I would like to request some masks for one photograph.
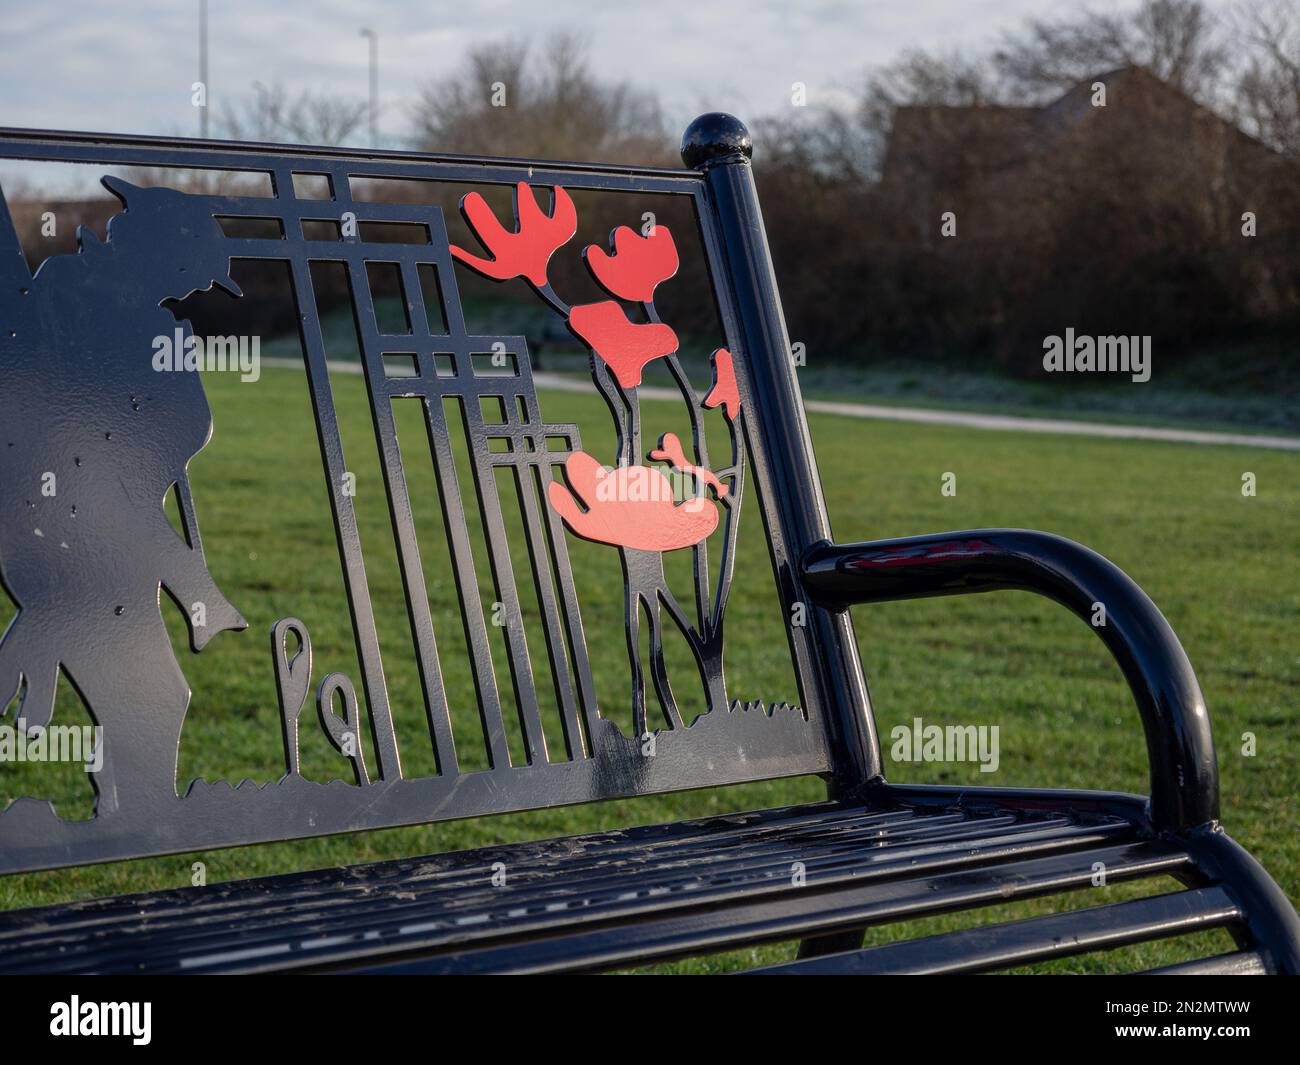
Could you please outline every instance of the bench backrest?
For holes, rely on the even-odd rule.
[[[704,115],[684,139],[685,171],[15,131],[0,132],[0,162],[46,160],[92,165],[126,208],[110,221],[106,242],[86,233],[76,254],[48,259],[32,277],[6,207],[0,207],[0,578],[17,608],[0,645],[0,707],[9,704],[10,750],[53,742],[50,720],[59,673],[69,678],[101,732],[94,818],[65,822],[45,800],[21,799],[0,813],[0,871],[16,871],[409,824],[793,775],[822,774],[850,787],[877,774],[879,760],[849,621],[805,599],[796,560],[829,532],[750,170],[748,132],[730,116]],[[174,654],[158,606],[160,588],[184,610],[193,648],[255,638],[209,566],[197,524],[206,502],[190,483],[188,463],[222,428],[185,356],[215,357],[164,304],[216,285],[235,291],[230,262],[282,263],[292,282],[309,394],[360,671],[313,676],[312,629],[327,622],[303,609],[275,621],[266,669],[275,678],[286,774],[275,782],[176,781],[191,656]],[[315,286],[322,263],[345,275],[423,704],[423,735],[396,728],[368,573]],[[587,452],[576,424],[548,421],[523,336],[470,334],[459,290],[475,273],[531,294],[591,350],[591,393],[605,400],[617,442]],[[743,510],[747,536],[766,536],[799,692],[733,693],[724,675],[724,622]],[[713,380],[692,380],[678,352],[685,344],[655,306],[693,240],[707,268],[690,298],[714,302],[723,340],[709,357]],[[624,631],[585,626],[576,553],[592,544],[621,562]],[[416,528],[412,441],[398,441],[394,409],[418,407],[436,480],[442,528]],[[437,631],[425,553],[433,537],[449,561],[463,631]],[[430,190],[454,182],[473,241],[449,240],[448,219],[432,194],[383,203],[368,192],[384,181]],[[595,193],[620,193],[625,207],[607,250],[574,239],[583,205]],[[681,432],[663,432],[637,394],[649,366],[666,367],[679,393]],[[313,713],[352,779],[321,783],[303,776],[299,753]],[[266,178],[260,193],[170,189],[163,167]],[[406,329],[381,324],[370,294],[374,265],[387,264],[398,276]],[[443,673],[455,647],[468,648],[477,708],[449,699]],[[592,657],[626,655],[632,689],[595,694]],[[555,272],[582,254],[600,297],[570,304]],[[403,773],[403,754],[431,745],[436,772]],[[619,728],[601,705],[630,699],[633,728]],[[646,218],[646,202],[672,203],[673,226]],[[158,503],[174,492],[179,531]],[[690,671],[664,649],[669,642],[689,652]],[[542,702],[560,718],[548,741]],[[520,526],[504,517],[507,493]]]

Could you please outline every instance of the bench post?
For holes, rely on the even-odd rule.
[[[835,787],[839,795],[851,794],[883,775],[879,745],[850,617],[818,606],[803,587],[800,560],[807,548],[830,537],[830,528],[794,366],[750,163],[751,136],[742,122],[724,113],[709,113],[693,121],[682,139],[682,157],[687,166],[703,171],[709,217],[703,220],[706,240],[716,242],[723,275],[717,280],[731,301],[721,300],[729,334],[738,338],[750,394],[746,398],[746,435],[770,533],[771,549],[781,596],[787,610],[803,603],[806,626],[787,625],[805,705],[816,705],[827,719],[835,747]]]

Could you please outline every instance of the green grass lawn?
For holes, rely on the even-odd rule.
[[[931,362],[876,354],[819,362],[813,359],[800,375],[807,398],[986,412],[1025,417],[1045,417],[1221,431],[1293,435],[1300,431],[1300,374],[1296,373],[1292,344],[1242,341],[1235,344],[1202,350],[1170,364],[1155,355],[1150,380],[1136,384],[1125,374],[1043,374],[1018,376],[985,360],[964,355]]]
[[[993,525],[1036,527],[1080,539],[1115,561],[1147,590],[1177,630],[1201,678],[1216,729],[1227,829],[1259,857],[1294,900],[1299,895],[1300,663],[1300,458],[1278,452],[987,432],[815,417],[813,431],[835,531],[840,539],[874,538]],[[211,570],[251,623],[249,632],[222,635],[199,657],[185,650],[181,618],[166,604],[180,661],[194,692],[182,746],[181,777],[270,780],[281,772],[282,756],[267,633],[276,618],[296,614],[311,628],[318,678],[335,669],[359,679],[308,396],[301,373],[268,369],[255,385],[228,375],[206,377],[215,423],[214,441],[192,464],[192,477]],[[1020,592],[862,608],[854,617],[882,733],[919,715],[929,723],[996,724],[1001,728],[1001,771],[983,775],[975,765],[890,765],[890,779],[913,782],[1084,787],[1145,791],[1145,750],[1138,718],[1119,671],[1088,627],[1047,601]],[[815,779],[799,779],[416,828],[0,878],[0,907],[190,884],[193,861],[205,862],[209,882],[817,799],[825,790]],[[349,468],[358,477],[356,502],[392,702],[408,775],[432,772],[379,469],[362,380],[339,375],[333,381]],[[755,499],[749,499],[742,522],[735,584],[728,612],[727,684],[733,698],[797,700]],[[463,764],[477,769],[472,681],[458,645],[459,621],[417,403],[398,402],[398,425]],[[603,711],[628,727],[620,577],[615,551],[570,540]],[[20,766],[0,765],[0,802],[25,793],[53,799],[64,817],[89,817],[92,793],[76,766]],[[586,449],[610,461],[608,413],[595,396],[543,393],[546,419],[580,424]],[[1100,901],[1096,892],[873,930],[871,942]],[[1056,970],[1089,971],[1169,962],[1228,942],[1218,932],[1203,940],[1153,945],[1055,964]],[[304,772],[321,780],[345,769],[307,713],[304,717]],[[792,947],[776,946],[667,968],[705,972],[790,955]],[[681,404],[645,403],[646,424],[683,433]],[[55,721],[87,720],[71,689],[62,692]],[[1242,473],[1256,474],[1258,495],[1241,496]],[[957,474],[957,496],[941,495],[941,476]],[[550,739],[559,737],[554,706],[544,706]],[[1242,755],[1244,733],[1257,737],[1254,757]],[[669,664],[688,671],[683,650],[675,648]],[[514,543],[520,540],[518,515],[507,515]],[[1139,890],[1112,886],[1107,901]],[[501,678],[506,677],[503,647],[495,647]]]

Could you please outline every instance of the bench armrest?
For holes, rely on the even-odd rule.
[[[1183,831],[1218,819],[1219,811],[1218,774],[1208,713],[1194,671],[1172,628],[1149,597],[1122,570],[1101,555],[1069,539],[1048,533],[1014,529],[988,529],[843,545],[824,541],[812,547],[803,560],[803,583],[817,604],[838,611],[856,604],[1008,589],[1034,591],[1060,602],[1091,624],[1098,603],[1105,606],[1105,624],[1093,626],[1124,672],[1141,713],[1148,749],[1151,783],[1151,821],[1158,831]]]

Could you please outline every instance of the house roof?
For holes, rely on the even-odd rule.
[[[1138,87],[1145,97],[1173,110],[1225,125],[1235,136],[1273,155],[1273,150],[1140,65],[1128,65],[1083,80],[1055,99],[1041,105],[1014,106],[996,105],[907,105],[896,107],[884,164],[886,179],[901,155],[912,163],[934,170],[943,155],[959,144],[967,162],[997,168],[1017,165],[1029,156],[1051,149],[1056,141],[1097,114],[1092,102],[1097,82],[1105,85],[1112,100],[1116,92],[1131,92]]]

